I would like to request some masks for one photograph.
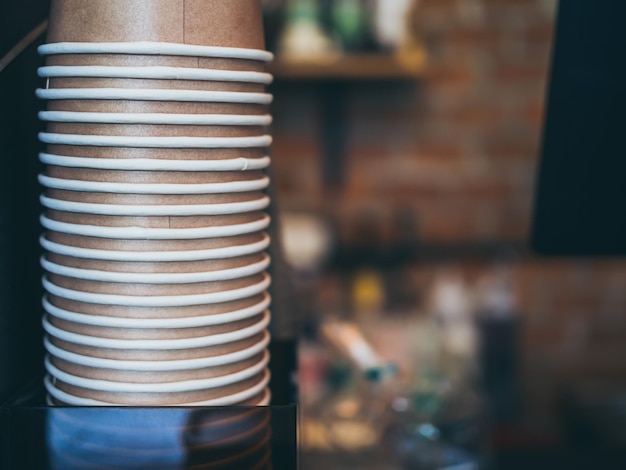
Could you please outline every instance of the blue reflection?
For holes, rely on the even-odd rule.
[[[47,424],[47,437],[51,466],[56,470],[109,469],[113,468],[126,469],[160,469],[175,470],[182,469],[186,460],[186,452],[183,442],[183,434],[190,415],[189,410],[169,409],[137,410],[125,409],[78,408],[49,409]]]
[[[192,409],[170,408],[50,408],[47,415],[46,436],[51,468],[57,470],[126,469],[131,470],[178,470],[194,468],[231,469],[269,469],[271,457],[271,411],[266,407],[253,408],[198,408]]]

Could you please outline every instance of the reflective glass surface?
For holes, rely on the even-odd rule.
[[[0,468],[8,470],[21,469],[55,470],[118,469],[180,470],[189,469],[297,469],[296,428],[296,405],[263,407],[240,407],[150,408],[51,407],[43,406],[44,399],[42,390],[35,388],[19,395],[0,409]]]

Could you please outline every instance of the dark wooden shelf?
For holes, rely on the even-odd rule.
[[[279,80],[414,80],[422,77],[425,73],[427,61],[427,55],[424,49],[415,49],[410,51],[396,53],[340,54],[328,57],[301,58],[277,57],[267,70]]]

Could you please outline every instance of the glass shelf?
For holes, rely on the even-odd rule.
[[[50,407],[45,405],[45,393],[38,380],[0,407],[0,468],[7,470],[29,469],[48,470],[118,469],[173,470],[196,469],[258,469],[291,470],[298,468],[297,447],[297,408],[295,404],[265,407],[196,407],[192,408],[170,407],[147,408],[139,407]]]

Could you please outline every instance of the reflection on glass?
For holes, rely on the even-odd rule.
[[[48,413],[46,436],[51,468],[58,470],[110,469],[182,470],[187,469],[267,469],[270,465],[271,410],[267,408],[217,408],[179,409],[175,408],[133,409],[107,408],[62,408],[50,409]]]
[[[213,409],[204,408],[190,414],[190,418],[185,429],[183,439],[187,452],[187,457],[185,469],[270,469],[271,450],[270,446],[271,432],[270,413],[267,408],[254,408],[245,410]]]

